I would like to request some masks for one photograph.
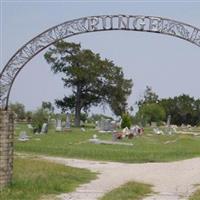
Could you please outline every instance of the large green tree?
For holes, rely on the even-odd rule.
[[[34,129],[38,131],[39,132],[41,131],[43,123],[48,123],[48,118],[49,114],[48,111],[41,107],[39,108],[34,112],[33,111],[32,118],[32,122]]]
[[[200,105],[200,100],[196,100],[188,95],[182,94],[184,95],[177,96],[173,98],[164,99],[160,100],[159,104],[165,109],[167,115],[171,115],[171,122],[178,125],[185,124],[197,125],[199,123]]]
[[[106,103],[110,106],[111,110],[117,115],[121,115],[125,112],[127,104],[127,98],[131,93],[132,84],[132,80],[126,79],[125,78],[121,67],[116,66],[113,62],[107,59],[102,59],[99,54],[94,53],[88,49],[81,49],[81,44],[70,43],[63,41],[57,43],[45,53],[45,57],[46,61],[50,64],[53,72],[62,74],[62,79],[64,82],[64,86],[72,89],[72,94],[64,97],[62,100],[56,100],[56,104],[64,111],[69,109],[75,112],[75,126],[80,126],[80,118],[81,110],[86,111],[93,105],[105,104]]]
[[[159,97],[153,90],[152,87],[148,86],[147,85],[144,93],[144,95],[137,103],[138,107],[139,107],[145,104],[158,103]]]
[[[47,110],[49,113],[53,113],[54,111],[54,107],[51,102],[49,102],[43,101],[42,104],[42,108]]]
[[[157,103],[147,103],[145,104],[144,104],[140,107],[138,112],[137,114],[137,118],[140,119],[141,122],[145,125],[146,123],[151,124],[151,122],[158,122],[158,123],[164,120],[165,120],[166,116],[166,115],[165,111],[163,107]]]
[[[170,98],[172,97],[168,98],[159,99],[158,95],[153,91],[151,87],[147,86],[142,99],[140,99],[137,103],[139,110],[136,115],[134,119],[137,121],[141,121],[142,120],[149,123],[152,121],[156,121],[157,122],[161,120],[165,120],[166,121],[167,116],[171,115],[171,123],[174,124],[179,125],[183,124],[198,125],[200,124],[200,99],[195,100],[194,97],[190,97],[189,95],[184,94]]]

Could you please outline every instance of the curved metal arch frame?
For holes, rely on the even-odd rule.
[[[123,15],[108,15],[92,16],[80,18],[64,22],[49,29],[43,32],[32,39],[24,45],[12,56],[3,69],[0,75],[0,109],[4,110],[8,110],[8,103],[11,90],[13,84],[18,74],[29,61],[40,52],[49,46],[55,43],[60,40],[79,34],[92,32],[103,31],[121,30],[130,31],[137,31],[157,33],[168,35],[180,38],[200,47],[200,29],[191,25],[174,20],[166,18],[152,16],[132,15]]]

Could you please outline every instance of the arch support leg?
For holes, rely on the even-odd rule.
[[[12,179],[13,169],[13,150],[14,130],[14,124],[13,115],[11,111],[4,111],[0,110],[0,189],[1,189],[6,186],[10,183]]]

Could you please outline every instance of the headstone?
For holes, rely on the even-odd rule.
[[[49,124],[48,122],[49,127],[57,128],[56,127],[56,120],[54,119],[50,119]]]
[[[177,128],[179,128],[175,125],[172,125],[171,127],[174,133],[177,133]]]
[[[117,128],[117,123],[118,122],[114,121],[109,122],[111,123],[111,128],[112,130],[116,130]]]
[[[80,122],[80,126],[84,126],[84,123],[81,119]]]
[[[28,129],[33,129],[33,126],[31,124],[27,124]]]
[[[100,125],[99,121],[95,121],[95,129],[99,131],[100,129]]]
[[[24,141],[22,142],[27,141],[29,140],[29,137],[25,131],[21,131],[23,132],[20,132],[18,140],[20,141]]]
[[[64,131],[68,132],[72,130],[70,129],[71,125],[70,118],[70,113],[67,112],[66,115],[66,120],[65,124]]]
[[[190,131],[192,131],[192,127],[189,123],[187,126],[187,129]]]
[[[151,127],[156,127],[157,125],[157,123],[155,122],[151,122]]]
[[[69,129],[70,129],[70,113],[67,112],[66,117],[66,127],[64,128]]]
[[[57,132],[61,132],[62,130],[62,123],[60,119],[57,119],[56,122],[56,130]]]
[[[110,122],[107,118],[104,122],[104,130],[107,131],[111,131],[110,126]]]
[[[153,131],[154,133],[158,135],[162,134],[163,135],[164,134],[163,131],[158,128],[154,128]]]
[[[171,135],[174,133],[175,133],[175,132],[171,126],[171,115],[168,115],[166,127],[165,132],[166,134]]]
[[[85,129],[85,128],[82,127],[81,130],[83,132],[87,131]]]
[[[99,139],[97,138],[97,134],[96,136],[94,133],[93,138],[89,139],[90,142],[96,144],[100,144],[101,143]]]
[[[109,132],[113,131],[113,126],[110,120],[108,119],[101,119],[98,123],[98,125],[97,126],[100,132]]]
[[[112,140],[115,141],[117,140],[116,134],[117,133],[113,131],[112,134]]]
[[[97,135],[95,133],[93,136],[93,139],[96,139],[97,137]]]
[[[185,129],[187,127],[185,126],[187,125],[183,124],[182,123],[181,128]]]
[[[168,115],[167,122],[166,126],[169,127],[171,122],[171,115]]]
[[[98,123],[99,131],[104,131],[104,126],[102,118],[99,122],[98,120]]]
[[[41,131],[41,133],[47,133],[48,131],[48,124],[47,123],[43,123]]]

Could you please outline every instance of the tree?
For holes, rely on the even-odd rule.
[[[11,111],[12,111],[16,114],[18,122],[20,120],[24,120],[26,116],[25,113],[25,106],[21,103],[17,102],[15,103],[11,103],[9,107],[10,107]]]
[[[143,123],[144,124],[148,123],[151,124],[151,122],[156,122],[158,123],[165,119],[166,115],[164,108],[160,105],[156,103],[147,103],[149,104],[144,104],[140,107],[138,112],[137,115],[137,116]]]
[[[47,102],[43,101],[42,104],[42,108],[47,110],[49,113],[53,113],[54,111],[54,107],[51,102]]]
[[[125,113],[122,117],[121,128],[126,128],[126,127],[130,129],[131,125],[131,118],[129,114],[127,113]]]
[[[200,99],[197,99],[194,104],[195,105],[194,116],[193,120],[195,125],[200,125]]]
[[[41,131],[43,123],[48,123],[48,118],[49,114],[48,114],[47,110],[46,110],[41,107],[42,108],[38,108],[34,113],[33,111],[32,118],[32,122],[34,129],[35,129],[39,132]]]
[[[121,68],[117,66],[115,66],[113,62],[106,59],[101,59],[100,55],[94,53],[88,49],[81,49],[81,44],[69,43],[61,41],[54,45],[54,47],[49,49],[44,56],[46,60],[51,66],[52,71],[56,74],[57,73],[62,73],[62,79],[64,83],[64,87],[71,88],[72,90],[72,94],[64,97],[62,100],[58,99],[56,101],[56,105],[64,111],[68,110],[68,109],[75,113],[75,126],[80,126],[80,115],[82,110],[86,112],[92,105],[96,106],[99,104],[103,104],[108,103],[111,109],[118,115],[125,111],[125,109],[127,102],[127,98],[131,93],[132,84],[132,80],[124,79],[124,75]]]
[[[200,113],[200,109],[199,100],[196,100],[188,95],[182,94],[184,95],[177,96],[173,98],[164,99],[160,100],[159,104],[165,109],[167,115],[171,115],[171,123],[178,125],[184,124],[188,124],[195,125],[199,122],[199,118],[198,114]]]
[[[27,111],[25,114],[26,118],[26,121],[30,123],[31,122],[32,122],[33,113],[31,111]]]
[[[128,105],[127,100],[131,93],[131,90],[133,85],[131,80],[124,79],[124,75],[122,69],[118,67],[114,66],[112,67],[114,68],[111,72],[104,76],[109,76],[107,75],[111,76],[106,78],[110,81],[110,82],[106,84],[104,89],[107,88],[106,94],[107,98],[107,101],[110,106],[111,110],[115,113],[115,115],[123,117],[121,116],[128,111]]]
[[[144,104],[148,104],[146,103],[150,104],[153,103],[157,103],[159,99],[157,94],[154,92],[150,86],[146,86],[145,92],[144,93],[144,97],[140,100],[137,102],[137,104],[139,107],[143,105]]]

